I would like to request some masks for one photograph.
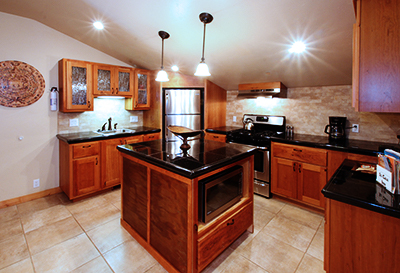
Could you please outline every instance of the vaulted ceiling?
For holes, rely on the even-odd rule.
[[[133,66],[154,70],[159,69],[161,64],[161,39],[158,35],[159,30],[167,31],[171,37],[165,41],[164,64],[167,73],[174,64],[179,66],[181,74],[193,75],[201,57],[203,33],[203,24],[199,19],[199,13],[206,12],[212,14],[214,19],[206,28],[205,59],[211,73],[210,80],[228,90],[236,90],[239,83],[247,83],[281,81],[288,87],[317,86],[351,84],[352,56],[352,25],[355,21],[352,0],[195,0],[38,0],[0,0],[0,11],[33,19]],[[292,43],[299,40],[304,41],[307,47],[306,51],[301,54],[288,53],[288,50]],[[101,31],[93,28],[92,23],[98,20],[103,21],[105,28]]]

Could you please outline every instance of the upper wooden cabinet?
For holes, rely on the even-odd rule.
[[[93,111],[92,81],[92,65],[88,62],[65,59],[59,60],[59,108],[61,112],[76,112]]]
[[[400,19],[400,1],[395,1],[358,0],[354,1],[357,21],[353,28],[353,106],[357,111],[368,112],[400,112]]]
[[[150,96],[151,98],[150,89],[150,76],[153,71],[141,69],[135,69],[134,76],[135,87],[134,88],[133,99],[126,99],[125,104],[125,110],[150,110]]]
[[[94,88],[93,92],[95,96],[103,95],[112,96],[119,96],[132,97],[133,93],[134,80],[133,73],[133,69],[126,67],[122,67],[110,65],[100,64],[93,64],[93,84]]]

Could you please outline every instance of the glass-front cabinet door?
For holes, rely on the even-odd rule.
[[[136,83],[135,81],[134,102],[134,109],[138,109],[145,110],[150,109],[150,75],[151,71],[148,70],[138,69],[136,70],[135,71],[135,77]]]
[[[113,76],[113,67],[108,65],[104,65],[94,64],[93,66],[94,74],[94,78],[93,82],[94,88],[94,94],[97,95],[112,95],[115,91],[114,89],[112,80]]]
[[[117,94],[121,96],[131,97],[133,95],[134,85],[134,76],[133,69],[129,68],[121,67],[117,67],[116,70],[116,74]]]
[[[86,62],[66,59],[59,60],[59,70],[60,112],[75,112],[92,111],[93,109],[92,84],[91,86],[92,74],[92,67],[90,63]]]
[[[128,67],[121,67],[109,65],[94,64],[94,76],[93,80],[94,84],[94,95],[97,96],[107,95],[108,96],[123,96],[127,97],[132,96],[133,92],[133,70]]]

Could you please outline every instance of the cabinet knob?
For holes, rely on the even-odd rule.
[[[302,152],[302,150],[300,149],[292,149],[297,152]]]
[[[119,91],[117,87],[116,89],[116,93],[117,95]]]
[[[82,148],[90,148],[92,146],[90,145],[86,146],[82,146]]]
[[[296,163],[293,163],[293,170],[295,173],[296,169]]]
[[[232,225],[234,224],[234,220],[233,218],[230,224],[228,221],[227,226]]]
[[[299,169],[298,170],[300,174],[301,172],[301,164],[299,164]]]
[[[96,156],[96,165],[98,165],[98,158]]]
[[[92,108],[91,107],[91,103],[92,102],[88,101],[88,109]]]

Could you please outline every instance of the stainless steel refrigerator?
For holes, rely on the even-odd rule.
[[[203,124],[202,109],[202,89],[163,89],[164,99],[164,129],[163,127],[164,138],[169,141],[179,139],[166,129],[169,125],[182,126],[190,128],[194,130],[198,130],[202,129]]]

